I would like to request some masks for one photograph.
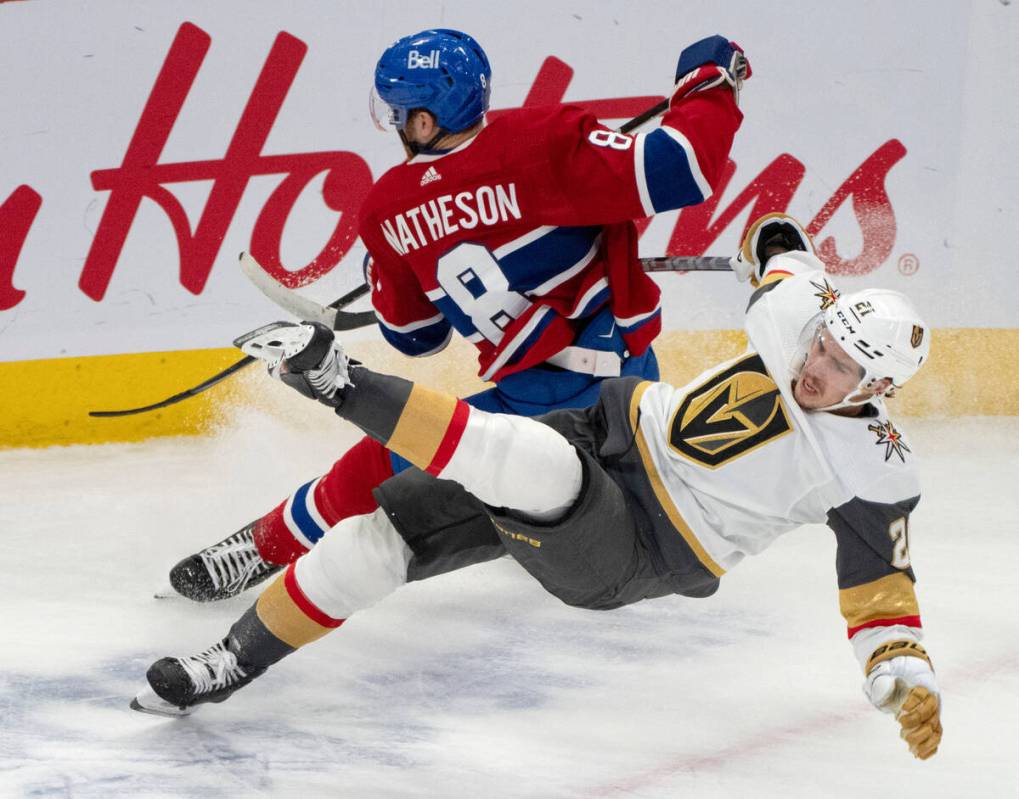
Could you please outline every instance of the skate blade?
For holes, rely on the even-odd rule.
[[[194,712],[194,707],[183,708],[165,701],[154,692],[147,683],[144,688],[130,701],[130,708],[136,711],[169,718],[177,718],[187,716]]]

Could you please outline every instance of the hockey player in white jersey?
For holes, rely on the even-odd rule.
[[[509,553],[549,591],[570,605],[604,610],[670,593],[705,598],[743,557],[760,552],[783,533],[807,523],[826,523],[836,533],[839,598],[851,645],[865,675],[864,691],[875,707],[895,715],[912,753],[923,760],[935,754],[941,738],[940,695],[930,661],[921,643],[921,625],[909,556],[909,516],[920,498],[911,450],[883,402],[910,378],[929,356],[930,331],[904,296],[875,289],[842,296],[826,276],[807,233],[789,216],[773,213],[754,222],[732,264],[737,275],[755,286],[746,315],[749,350],[680,387],[628,378],[605,381],[598,404],[583,411],[555,411],[536,420],[486,413],[402,379],[375,373],[349,360],[324,326],[272,325],[241,338],[241,348],[270,362],[271,374],[321,402],[417,466],[378,488],[379,511],[343,521],[313,550],[287,569],[216,645],[199,655],[160,659],[149,668],[147,688],[131,703],[136,710],[183,716],[200,703],[222,701],[278,660],[404,584]]]

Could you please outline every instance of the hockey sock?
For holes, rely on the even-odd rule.
[[[343,623],[344,619],[335,619],[324,613],[308,600],[296,582],[293,564],[269,585],[256,602],[230,629],[229,644],[242,666],[264,668],[278,661],[298,648],[323,636]]]
[[[399,378],[375,373],[362,367],[355,371],[352,384],[344,389],[343,401],[335,413],[356,424],[391,450],[430,474],[457,481],[485,503],[498,507],[509,507],[543,519],[553,518],[569,507],[578,494],[583,479],[579,457],[567,440],[549,427],[535,420],[480,411],[451,396]]]
[[[262,559],[271,563],[290,564],[317,543],[328,529],[348,517],[372,512],[377,507],[372,490],[393,475],[390,453],[374,439],[364,438],[344,454],[324,476],[303,485],[294,494],[256,522],[253,532],[256,547]]]

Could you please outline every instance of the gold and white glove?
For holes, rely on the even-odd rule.
[[[791,216],[781,213],[770,213],[760,217],[752,223],[743,239],[739,252],[730,259],[730,266],[740,282],[745,282],[749,279],[754,286],[763,278],[767,261],[772,256],[783,252],[801,251],[816,255],[812,240],[800,223]]]
[[[878,647],[870,657],[865,670],[867,675],[863,690],[872,704],[884,712],[894,714],[901,727],[900,735],[907,743],[914,756],[924,761],[936,753],[942,737],[940,693],[928,655],[918,642],[910,640],[899,640],[885,643]]]

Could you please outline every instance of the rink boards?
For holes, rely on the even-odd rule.
[[[676,57],[683,46],[705,35],[724,32],[746,48],[755,72],[740,98],[745,117],[717,192],[704,204],[641,222],[640,255],[729,255],[756,214],[784,210],[806,223],[833,277],[845,292],[873,286],[907,292],[936,333],[931,362],[895,403],[902,414],[932,416],[1019,414],[1019,313],[1013,260],[1019,154],[1009,135],[1019,127],[1019,104],[1002,102],[998,86],[1019,84],[1019,60],[1010,56],[1019,28],[1016,4],[959,2],[931,16],[922,2],[828,4],[789,0],[782,15],[761,15],[752,0],[713,5],[655,2],[611,6],[586,0],[564,5],[528,0],[499,5],[461,1],[363,8],[340,3],[272,4],[186,0],[68,5],[31,0],[0,4],[0,50],[9,55],[0,180],[0,448],[111,441],[212,432],[238,408],[272,399],[281,414],[299,413],[296,398],[283,400],[251,369],[196,398],[157,412],[120,419],[90,420],[86,411],[146,405],[193,386],[238,359],[228,343],[243,331],[283,317],[237,270],[237,252],[251,251],[272,276],[326,304],[360,282],[364,248],[356,235],[356,212],[371,183],[402,157],[398,140],[373,130],[364,101],[380,51],[400,35],[438,24],[468,30],[484,45],[493,64],[491,113],[557,102],[578,104],[614,127],[670,92]],[[681,381],[738,349],[748,287],[719,274],[659,275],[665,333],[657,346],[666,380]],[[373,364],[460,394],[477,390],[475,353],[463,341],[429,362],[411,362],[385,348],[377,331],[361,331],[347,340]]]
[[[5,448],[142,440],[153,436],[214,434],[240,408],[257,406],[281,417],[302,416],[310,403],[271,381],[257,364],[199,395],[160,410],[119,418],[90,418],[87,411],[137,407],[157,402],[194,386],[238,360],[241,353],[231,348],[103,356],[0,363],[0,385],[14,387],[5,397],[5,412],[0,419],[0,440]],[[930,363],[890,405],[894,414],[935,418],[978,415],[1019,415],[1016,370],[1007,368],[1019,351],[1019,330],[943,329],[935,331],[934,349]],[[463,340],[454,340],[446,352],[428,359],[405,358],[379,342],[362,342],[351,347],[354,355],[374,368],[399,374],[463,396],[484,387],[476,375],[475,350]],[[672,331],[664,333],[656,347],[665,381],[684,383],[712,364],[738,354],[745,346],[745,338],[740,331]]]

